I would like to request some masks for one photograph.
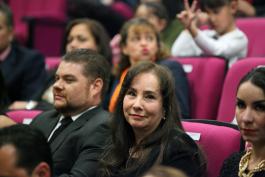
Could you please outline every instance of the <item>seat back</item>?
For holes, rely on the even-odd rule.
[[[205,155],[207,163],[207,177],[217,177],[219,174],[223,163],[225,159],[229,157],[232,153],[237,152],[244,149],[239,129],[238,131],[235,124],[233,125],[212,120],[202,120],[198,122],[192,122],[182,121],[183,126],[185,131],[198,143]]]
[[[265,56],[265,41],[263,38],[265,30],[265,18],[259,18],[255,17],[257,18],[239,18],[236,20],[236,24],[240,30],[241,29],[247,36],[249,41],[248,46],[248,52],[247,56],[250,57],[256,57]]]
[[[45,58],[46,70],[49,71],[57,69],[60,63],[61,59],[61,57],[47,57]]]
[[[11,110],[13,111],[9,111],[6,113],[8,117],[9,117],[13,120],[18,123],[23,123],[27,124],[38,115],[43,111],[40,110]]]
[[[191,117],[199,119],[216,119],[217,112],[219,104],[219,101],[221,94],[222,87],[225,76],[227,64],[225,60],[215,57],[204,57],[206,58],[199,57],[187,58],[173,58],[182,64],[184,69],[187,74],[189,85],[190,90],[191,106]]]
[[[8,3],[13,13],[14,19],[15,33],[18,41],[24,44],[28,44],[29,46],[37,49],[47,56],[51,55],[55,56],[60,54],[61,44],[65,27],[64,23],[66,20],[66,0],[55,0],[57,1],[49,0],[8,0]],[[27,17],[28,21],[25,21],[25,17]]]
[[[265,65],[265,57],[263,58],[247,58],[240,60],[239,60],[235,63],[229,69],[224,82],[222,94],[219,107],[218,112],[217,120],[225,122],[231,122],[233,119],[235,115],[236,95],[237,87],[242,77],[251,70],[259,65]]]

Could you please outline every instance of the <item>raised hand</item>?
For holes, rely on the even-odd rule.
[[[184,0],[184,6],[185,10],[184,10],[178,14],[177,13],[177,18],[179,19],[184,26],[185,28],[189,28],[192,24],[192,22],[195,26],[196,24],[196,14],[195,10],[196,10],[197,1],[195,0],[193,1],[191,7],[189,4],[188,0]]]

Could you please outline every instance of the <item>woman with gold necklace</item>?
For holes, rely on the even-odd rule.
[[[251,143],[253,147],[244,152],[234,154],[228,159],[224,163],[221,173],[220,177],[265,177],[265,65],[254,69],[242,78],[239,84],[237,92],[236,113],[236,119],[242,136],[244,140]]]

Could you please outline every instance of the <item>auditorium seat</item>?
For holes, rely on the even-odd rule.
[[[182,58],[176,57],[171,60],[176,60],[182,64],[187,76],[189,84],[191,105],[191,118],[204,119],[216,119],[222,87],[225,76],[227,66],[227,62],[224,59],[216,57],[192,57]]]
[[[265,33],[265,18],[260,18],[256,17],[254,18],[237,18],[236,20],[236,24],[240,30],[241,29],[247,36],[249,41],[248,46],[248,52],[247,56],[250,57],[258,57],[265,56],[265,41],[263,37]]]
[[[15,34],[19,42],[33,48],[37,49],[45,55],[48,56],[60,56],[61,44],[63,37],[64,30],[67,18],[66,13],[66,0],[12,0],[8,0],[8,4],[13,12],[14,23],[15,29]]]
[[[43,111],[40,110],[11,110],[6,113],[8,116],[9,117],[16,122],[19,123],[29,124],[31,121],[33,119]]]
[[[182,123],[185,131],[198,143],[205,155],[207,163],[207,177],[217,177],[220,171],[224,160],[229,157],[232,153],[244,150],[244,143],[241,137],[240,132],[237,128],[237,126],[232,124],[227,123],[219,122],[215,120],[192,120],[188,121],[183,119]]]
[[[49,71],[59,68],[57,67],[59,66],[61,59],[61,57],[47,57],[45,58],[46,70]]]

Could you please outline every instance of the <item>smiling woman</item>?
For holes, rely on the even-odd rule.
[[[114,112],[112,120],[112,139],[102,156],[101,161],[101,168],[99,172],[99,177],[137,177],[142,175],[154,165],[161,164],[181,169],[191,177],[202,177],[205,171],[205,163],[200,150],[192,139],[188,135],[183,132],[182,126],[180,120],[180,113],[176,103],[175,94],[174,81],[169,71],[164,67],[151,62],[145,61],[137,64],[129,69],[121,88],[117,103],[117,106]]]

